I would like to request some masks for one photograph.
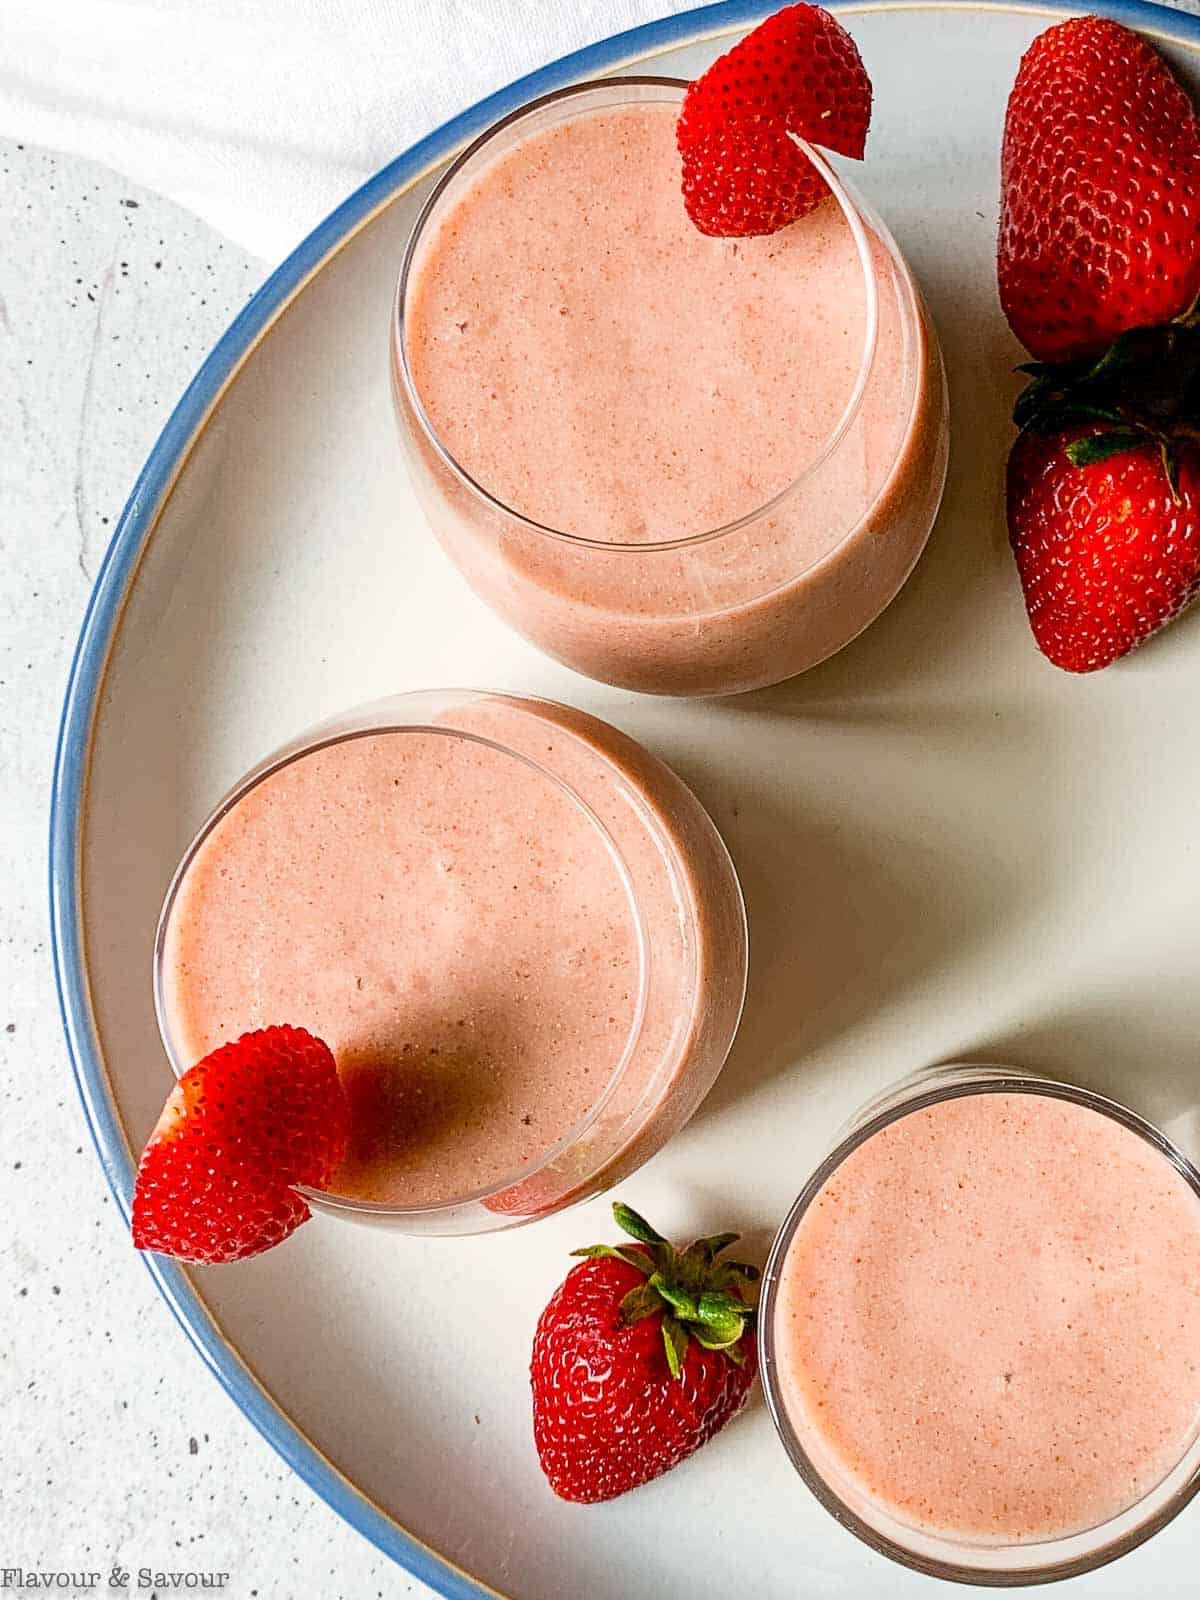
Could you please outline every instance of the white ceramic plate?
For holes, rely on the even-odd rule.
[[[1126,663],[1088,680],[1068,678],[1043,663],[1029,637],[1003,529],[1000,486],[1017,350],[995,303],[993,252],[1002,107],[1021,51],[1057,8],[883,3],[837,7],[858,40],[877,91],[870,159],[856,178],[885,214],[929,295],[951,369],[954,445],[946,507],[916,576],[884,617],[841,655],[795,682],[730,703],[659,702],[596,686],[543,659],[488,614],[440,553],[412,501],[393,431],[387,376],[388,312],[406,233],[433,172],[480,127],[537,92],[622,66],[690,77],[768,6],[735,0],[607,42],[502,93],[402,157],[343,207],[280,269],[225,336],[180,404],[132,496],[95,589],[64,711],[51,846],[56,952],[68,1036],[100,1155],[119,1202],[128,1205],[132,1163],[170,1084],[151,1006],[150,953],[158,905],[177,858],[213,801],[256,757],[320,717],[393,690],[467,683],[544,693],[600,712],[656,748],[698,788],[733,849],[748,896],[754,958],[746,1023],[727,1069],[694,1123],[625,1190],[665,1230],[743,1229],[759,1251],[845,1116],[894,1077],[947,1058],[1009,1059],[1109,1091],[1143,1111],[1197,1154],[1200,747],[1196,733],[1200,616],[1192,615]],[[382,1548],[449,1596],[512,1595],[521,1600],[652,1600],[701,1592],[772,1599],[931,1591],[934,1581],[885,1565],[829,1519],[793,1476],[760,1403],[684,1467],[627,1499],[589,1510],[557,1504],[542,1483],[530,1442],[526,1366],[531,1329],[573,1246],[611,1231],[604,1202],[505,1236],[424,1243],[318,1218],[282,1248],[244,1266],[191,1273],[148,1263],[186,1331],[238,1403],[310,1484]],[[1072,1596],[1196,1595],[1200,1504],[1127,1561],[1072,1584]],[[1106,7],[1157,37],[1186,74],[1200,73],[1200,22],[1148,5]]]

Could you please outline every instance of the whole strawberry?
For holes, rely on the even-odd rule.
[[[1192,311],[1174,322],[1123,333],[1099,359],[1026,366],[1032,380],[1016,404],[1014,419],[1023,432],[1010,453],[1007,481],[1008,527],[1033,632],[1045,656],[1066,671],[1087,672],[1109,665],[1173,619],[1195,598],[1200,580],[1200,322]]]
[[[194,1262],[230,1262],[255,1254],[283,1240],[311,1215],[307,1204],[291,1185],[327,1186],[346,1154],[349,1110],[332,1055],[325,1044],[302,1029],[279,1026],[248,1034],[214,1051],[180,1077],[142,1154],[136,1177],[132,1216],[134,1246]]]
[[[1009,528],[1031,625],[1039,647],[1052,663],[1071,672],[1089,672],[1112,663],[1165,625],[1193,600],[1200,586],[1200,453],[1191,445],[1180,449],[1174,494],[1165,470],[1160,449],[1152,440],[1107,456],[1091,457],[1088,450],[1102,434],[1076,429],[1056,436],[1024,435],[1016,442],[1009,460],[1007,490]]]
[[[612,1206],[617,1225],[639,1243],[620,1246],[595,1246],[573,1253],[589,1258],[571,1270],[542,1313],[534,1338],[531,1369],[534,1438],[542,1467],[554,1492],[567,1501],[596,1502],[614,1498],[661,1475],[700,1447],[743,1407],[756,1372],[752,1307],[744,1300],[745,1287],[758,1279],[757,1268],[716,1259],[739,1235],[725,1234],[699,1240],[680,1253],[633,1211],[618,1202]]]
[[[1008,104],[1002,155],[998,272],[1000,300],[1014,332],[1031,353],[1046,362],[1099,353],[1126,329],[1166,322],[1190,307],[1200,290],[1200,123],[1190,99],[1154,48],[1128,28],[1101,17],[1084,15],[1051,27],[1034,41],[1022,60]]]
[[[791,134],[856,160],[863,157],[871,113],[872,87],[853,39],[825,9],[807,4],[795,4],[769,17],[688,86],[676,129],[682,162],[684,200],[689,216],[699,231],[719,237],[770,234],[812,211],[830,191]]]

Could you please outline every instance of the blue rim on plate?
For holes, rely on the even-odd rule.
[[[165,499],[200,427],[242,359],[288,301],[344,240],[395,194],[497,120],[534,97],[615,68],[638,57],[753,24],[777,7],[768,0],[721,0],[629,30],[565,56],[474,105],[396,158],[334,210],[265,281],[217,343],[187,388],[151,451],[115,529],[91,594],[70,671],[59,730],[51,796],[49,858],[51,937],[57,992],[76,1083],[99,1159],[121,1214],[128,1220],[135,1169],[107,1078],[93,1022],[80,923],[80,847],[91,735],[110,648],[120,623],[123,602]],[[448,1600],[495,1600],[496,1591],[472,1578],[398,1525],[338,1471],[284,1414],[231,1347],[183,1271],[164,1257],[143,1257],[159,1290],[197,1351],[242,1412],[306,1484],[374,1545]],[[1200,48],[1200,18],[1145,0],[1051,0],[852,0],[829,7],[836,12],[937,8],[1035,12],[1048,17],[1101,10],[1121,22]]]

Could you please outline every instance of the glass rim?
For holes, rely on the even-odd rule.
[[[1146,1518],[1089,1551],[1053,1558],[1054,1547],[1089,1534],[1102,1534],[1104,1528],[1137,1511],[1195,1451],[1200,1435],[1193,1438],[1167,1473],[1132,1504],[1093,1527],[1023,1544],[996,1544],[996,1551],[1030,1551],[1030,1564],[1008,1568],[957,1562],[950,1556],[927,1555],[880,1531],[855,1512],[826,1478],[801,1442],[781,1393],[775,1351],[775,1309],[784,1258],[812,1202],[846,1160],[876,1134],[910,1114],[951,1099],[991,1093],[1023,1093],[1060,1099],[1108,1117],[1138,1136],[1165,1158],[1200,1199],[1200,1170],[1159,1128],[1121,1102],[1081,1086],[1010,1066],[965,1061],[928,1070],[935,1079],[956,1073],[983,1074],[953,1082],[935,1081],[921,1089],[922,1072],[896,1083],[863,1109],[862,1119],[846,1128],[803,1186],[775,1235],[764,1270],[758,1320],[759,1362],[763,1393],[772,1422],[794,1470],[821,1505],[836,1521],[877,1553],[927,1576],[982,1587],[1036,1586],[1081,1575],[1104,1566],[1134,1550],[1172,1521],[1200,1491],[1200,1460],[1166,1500]],[[909,1081],[913,1092],[903,1093]]]
[[[275,774],[321,750],[359,738],[394,734],[419,733],[451,737],[488,748],[525,765],[560,790],[598,834],[617,873],[629,908],[638,960],[638,983],[633,1015],[619,1058],[597,1100],[552,1146],[516,1170],[485,1186],[430,1205],[401,1205],[357,1198],[336,1190],[295,1183],[296,1192],[330,1212],[384,1219],[433,1220],[450,1216],[468,1206],[482,1204],[511,1188],[529,1182],[574,1146],[601,1115],[628,1069],[643,1032],[649,995],[650,945],[633,875],[609,828],[572,785],[535,759],[496,740],[463,729],[424,722],[388,722],[386,712],[416,702],[501,700],[515,703],[556,706],[557,702],[507,691],[458,688],[402,692],[337,713],[286,742],[248,770],[223,797],[201,825],[175,868],[161,907],[153,947],[153,989],[156,1020],[165,1053],[177,1081],[193,1062],[183,1065],[168,1026],[164,976],[166,942],[170,918],[188,870],[210,835],[247,795]],[[365,719],[363,725],[332,732],[338,722]]]
[[[561,88],[526,102],[486,129],[453,159],[422,205],[406,244],[393,304],[392,339],[398,358],[393,364],[403,386],[405,398],[427,442],[454,479],[486,507],[519,525],[522,529],[576,547],[609,552],[648,553],[688,549],[734,534],[771,515],[824,466],[849,433],[861,411],[877,351],[879,328],[879,283],[863,218],[864,204],[851,184],[836,171],[820,151],[797,135],[789,134],[826,183],[843,214],[854,238],[865,291],[865,328],[856,380],[840,416],[806,465],[775,494],[734,519],[713,528],[667,539],[635,542],[608,540],[558,529],[531,519],[493,494],[461,465],[439,436],[419,394],[410,367],[405,322],[409,283],[419,246],[445,192],[466,165],[501,133],[542,109],[562,101],[600,94],[607,90],[656,87],[685,93],[689,80],[667,76],[634,74],[589,80]],[[845,534],[826,554],[842,544]]]

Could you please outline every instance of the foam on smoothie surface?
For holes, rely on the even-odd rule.
[[[855,241],[835,200],[772,237],[712,239],[697,232],[683,209],[672,105],[643,104],[588,111],[526,137],[482,169],[434,227],[417,262],[405,324],[412,379],[436,431],[460,465],[498,500],[537,522],[566,532],[631,542],[700,533],[753,511],[788,485],[809,462],[838,419],[854,386],[864,341],[865,291]]]
[[[212,830],[187,871],[169,921],[164,964],[165,998],[177,1049],[189,1063],[244,1030],[286,1021],[309,1027],[333,1049],[354,1110],[350,1156],[336,1183],[340,1192],[397,1205],[432,1205],[491,1185],[550,1149],[596,1103],[620,1060],[635,1014],[639,973],[637,934],[622,878],[601,834],[558,783],[529,764],[479,741],[420,731],[355,736],[315,750],[260,781]]]

